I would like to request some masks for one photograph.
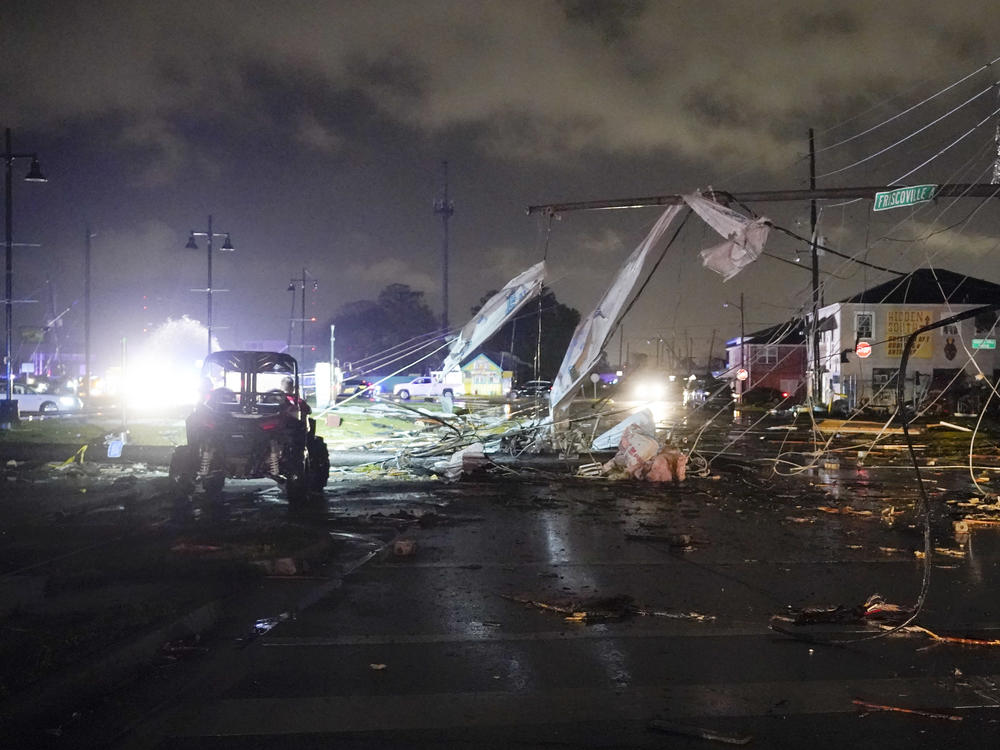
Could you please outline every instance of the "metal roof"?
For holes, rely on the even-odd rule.
[[[1000,285],[973,277],[942,269],[920,268],[901,278],[895,278],[842,300],[842,303],[899,304],[988,304],[1000,300]]]

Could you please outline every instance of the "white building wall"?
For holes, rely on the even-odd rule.
[[[823,400],[826,404],[835,399],[846,399],[859,405],[869,400],[878,405],[895,406],[895,383],[883,389],[879,382],[889,370],[898,371],[906,339],[912,330],[981,305],[835,303],[820,309],[819,319],[832,318],[836,325],[835,330],[822,332],[820,338],[820,363],[826,370],[823,374]],[[905,386],[906,398],[912,398],[915,386],[918,394],[926,387],[935,370],[963,369],[971,376],[982,370],[991,379],[1000,364],[996,350],[972,348],[972,338],[977,338],[974,319],[968,319],[946,329],[941,328],[922,334],[913,347],[909,358]],[[873,326],[869,336],[861,336],[860,340],[872,343],[872,354],[863,360],[854,353],[858,335],[858,313],[870,313]],[[842,364],[840,354],[848,349],[847,362]]]

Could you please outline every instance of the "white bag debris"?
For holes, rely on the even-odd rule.
[[[595,438],[590,450],[608,450],[619,446],[624,430],[633,424],[639,426],[644,434],[655,435],[655,424],[652,412],[647,408],[639,411]]]
[[[476,442],[452,454],[447,461],[435,465],[435,471],[444,475],[447,479],[452,480],[458,479],[464,472],[468,472],[483,465],[486,461],[483,443]]]
[[[670,446],[661,447],[651,432],[645,432],[641,424],[635,422],[625,427],[622,433],[618,451],[615,457],[602,466],[602,471],[606,475],[612,474],[653,482],[685,481],[688,456],[677,448]]]

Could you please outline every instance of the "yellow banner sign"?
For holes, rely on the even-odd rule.
[[[901,357],[906,339],[912,332],[931,323],[931,312],[924,310],[889,310],[887,314],[887,321],[886,334],[888,340],[887,344],[886,355],[892,357]],[[917,337],[909,355],[913,358],[931,358],[933,354],[933,348],[931,332],[924,332]]]

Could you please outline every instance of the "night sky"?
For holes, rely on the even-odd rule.
[[[98,368],[114,362],[122,335],[141,342],[143,326],[185,314],[203,319],[206,253],[184,249],[189,230],[205,231],[211,213],[217,231],[230,232],[237,253],[215,256],[213,286],[232,290],[216,297],[214,318],[222,346],[235,349],[252,340],[286,340],[290,307],[289,280],[309,272],[308,315],[325,320],[343,303],[374,297],[387,284],[400,281],[425,292],[432,309],[440,311],[442,223],[432,210],[443,184],[441,161],[448,159],[452,200],[450,306],[452,325],[463,325],[473,304],[548,252],[551,285],[560,300],[587,314],[617,268],[657,218],[657,209],[565,214],[547,230],[547,220],[524,213],[529,204],[687,192],[711,187],[734,192],[808,187],[807,131],[815,128],[820,187],[889,184],[948,146],[944,154],[900,183],[990,182],[995,153],[996,89],[960,106],[1000,77],[988,69],[870,133],[861,134],[982,67],[999,55],[1000,4],[980,2],[643,2],[579,0],[292,2],[6,0],[0,7],[2,126],[13,128],[15,152],[38,151],[48,184],[21,183],[28,161],[15,162],[14,240],[42,247],[15,249],[15,297],[40,300],[16,306],[15,326],[36,325],[66,308],[64,333],[82,339],[84,226],[92,228],[95,360]],[[714,329],[719,339],[738,334],[739,312],[722,304],[744,294],[748,331],[778,322],[809,306],[808,250],[775,232],[767,250],[788,262],[802,249],[803,269],[767,256],[728,283],[702,267],[696,252],[717,240],[692,218],[624,325],[632,349],[659,335],[704,359]],[[931,264],[998,282],[996,201],[966,199],[872,214],[870,202],[823,206],[819,230],[831,247],[904,271]],[[840,299],[891,277],[827,254],[821,260],[826,300]],[[809,231],[809,205],[803,203],[753,205],[752,209],[805,236]]]

